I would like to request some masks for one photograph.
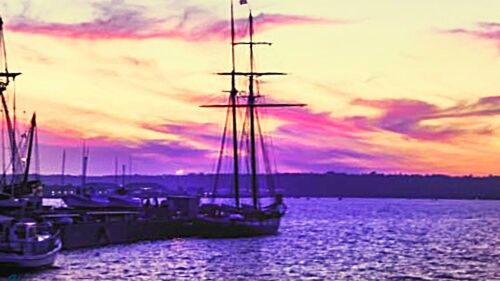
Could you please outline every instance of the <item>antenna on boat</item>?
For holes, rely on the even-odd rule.
[[[125,187],[126,179],[126,166],[124,163],[122,166],[122,187]]]
[[[114,181],[116,185],[118,185],[119,179],[118,164],[119,166],[118,161],[118,157],[115,156],[115,160],[114,158],[115,163],[113,164],[115,164],[114,171]]]
[[[133,172],[132,167],[133,159],[131,155],[129,155],[129,159],[128,174],[128,182],[130,183],[132,180],[132,170]]]
[[[66,151],[67,150],[63,149],[62,156],[62,160],[61,177],[61,185],[65,186],[65,174],[66,158]]]

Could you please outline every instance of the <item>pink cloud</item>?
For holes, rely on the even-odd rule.
[[[221,132],[222,128],[221,129],[222,124],[203,123],[185,122],[176,122],[168,121],[163,124],[157,125],[143,124],[143,128],[151,130],[156,132],[163,133],[169,135],[175,135],[180,137],[184,139],[210,146],[215,148],[219,146]]]
[[[123,4],[120,9],[101,5],[95,5],[101,15],[89,22],[73,23],[54,23],[35,20],[22,16],[7,23],[7,28],[14,32],[34,34],[49,36],[91,40],[110,39],[150,39],[167,38],[190,41],[202,41],[219,40],[227,38],[229,34],[229,21],[225,19],[215,19],[212,15],[195,8],[185,8],[182,15],[173,17],[157,18],[148,17],[142,8]],[[319,19],[307,16],[275,14],[260,14],[255,17],[256,29],[259,32],[282,26],[313,24],[344,23],[349,21]],[[244,37],[247,33],[247,19],[236,19],[237,37]]]
[[[364,172],[384,167],[385,171],[397,171],[415,162],[411,155],[401,154],[397,151],[383,151],[373,148],[373,144],[365,132],[385,131],[399,134],[407,138],[445,143],[449,143],[460,137],[492,133],[490,128],[470,128],[465,121],[463,126],[453,126],[444,119],[442,124],[433,126],[423,125],[423,121],[454,118],[453,124],[459,124],[462,118],[492,116],[500,114],[500,96],[493,96],[444,108],[422,101],[402,99],[374,100],[358,99],[353,101],[354,105],[380,109],[380,114],[374,117],[362,116],[335,117],[326,112],[316,113],[306,108],[294,108],[266,110],[267,116],[283,122],[273,134],[274,152],[280,171],[332,171]],[[172,173],[179,169],[183,169],[189,172],[212,172],[220,144],[221,124],[186,122],[175,122],[167,120],[161,125],[144,124],[143,128],[157,132],[180,137],[180,141],[150,140],[134,144],[102,137],[86,140],[91,147],[91,174],[112,174],[114,166],[114,157],[126,162],[130,155],[135,159],[136,172],[153,174]],[[80,168],[81,140],[76,132],[57,132],[41,131],[40,145],[44,167],[42,171],[57,172],[60,168],[60,155],[63,148],[67,149],[71,159],[68,168],[73,173],[78,173]],[[243,158],[242,169],[246,166]],[[191,143],[197,143],[196,147]]]
[[[500,49],[500,23],[492,22],[480,22],[477,24],[477,28],[473,29],[459,28],[446,30],[445,32],[451,34],[459,34],[471,36],[483,40],[495,41]]]
[[[391,159],[391,163],[397,163],[393,156],[378,152],[373,154],[367,149],[362,149],[367,145],[358,134],[365,131],[348,119],[334,118],[327,112],[315,113],[306,108],[280,109],[266,110],[265,114],[261,111],[261,119],[264,124],[268,118],[279,120],[283,122],[276,131],[272,132],[274,145],[268,149],[273,151],[281,171],[327,171],[331,170],[342,171],[364,171],[363,167],[356,167],[352,164],[346,164],[350,161],[360,161],[381,163],[385,159]],[[183,122],[176,122],[166,121],[165,124],[152,126],[145,123],[144,127],[161,133],[177,135],[186,141],[195,142],[211,148],[211,158],[204,159],[212,165],[216,162],[215,156],[220,147],[222,124]],[[231,135],[229,132],[226,141],[226,157],[230,156]],[[224,172],[229,172],[231,159],[225,158],[223,165]],[[297,159],[297,153],[307,156],[310,161],[302,161]],[[246,158],[242,157],[241,166],[243,172],[247,166]],[[341,142],[350,143],[349,147],[338,146]],[[264,166],[262,161],[258,165],[261,170]],[[240,143],[242,151],[246,149],[244,144]],[[263,152],[258,147],[259,155]],[[221,117],[225,111],[220,111]]]
[[[286,109],[276,109],[266,110],[266,115],[285,122],[279,129],[282,132],[307,132],[308,134],[325,135],[332,137],[353,137],[358,133],[365,131],[363,128],[345,118],[334,118],[327,112],[314,113],[309,108],[290,108]]]
[[[352,118],[359,126],[376,130],[384,130],[398,133],[410,138],[422,140],[441,142],[452,141],[459,137],[474,134],[491,134],[491,128],[487,127],[470,129],[465,126],[459,127],[445,124],[441,125],[422,125],[424,121],[452,118],[459,120],[463,118],[500,115],[500,97],[494,96],[482,98],[477,101],[470,103],[463,103],[447,108],[442,108],[423,101],[402,99],[374,100],[358,99],[353,101],[353,104],[363,106],[380,109],[381,113],[378,117],[372,118],[361,116],[357,116]]]

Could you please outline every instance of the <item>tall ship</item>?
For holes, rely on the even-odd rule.
[[[2,165],[3,171],[1,180],[0,199],[0,268],[3,272],[9,269],[30,269],[53,265],[58,253],[62,248],[59,233],[50,223],[40,223],[29,217],[29,213],[35,212],[41,205],[41,198],[32,196],[40,187],[40,182],[36,180],[30,180],[29,176],[33,153],[33,146],[36,136],[36,115],[33,114],[28,132],[23,134],[18,138],[16,119],[15,90],[12,99],[12,112],[6,97],[8,88],[12,81],[22,73],[9,72],[7,62],[5,43],[3,32],[3,21],[0,16],[0,59],[3,67],[0,71],[0,97],[2,105],[2,156],[4,156],[4,124],[6,124],[9,144],[9,160],[3,157]],[[7,177],[7,169],[11,170],[11,175]]]
[[[18,125],[18,118],[16,112],[16,100],[15,79],[22,73],[9,71],[8,66],[6,47],[6,43],[4,38],[3,21],[0,16],[0,89],[1,126],[2,172],[0,178],[0,213],[14,214],[18,216],[26,216],[32,213],[41,207],[42,200],[40,196],[34,196],[42,194],[42,183],[37,179],[38,175],[39,161],[37,146],[37,130],[36,113],[33,114],[28,125]],[[35,162],[35,176],[30,177],[30,172],[33,168],[32,162]]]
[[[250,8],[248,19],[248,41],[237,42],[233,0],[231,2],[230,15],[232,71],[217,74],[230,77],[231,85],[227,104],[203,105],[208,108],[227,108],[226,121],[222,136],[221,147],[217,164],[212,202],[200,206],[200,212],[197,219],[199,236],[210,238],[235,238],[277,234],[281,220],[287,210],[283,200],[283,196],[277,190],[275,181],[271,177],[273,173],[268,151],[269,143],[263,134],[260,119],[262,109],[267,109],[279,107],[293,107],[306,106],[302,104],[267,103],[260,91],[260,79],[264,77],[286,75],[280,72],[260,72],[255,69],[255,48],[260,45],[271,46],[269,42],[258,42],[254,40],[255,34],[254,18]],[[226,157],[225,152],[226,146],[230,146],[232,162],[232,182],[222,186],[221,166]],[[248,48],[249,58],[249,70],[245,71],[236,70],[236,50],[239,46]],[[233,204],[216,202],[217,190],[225,188],[232,191]],[[248,181],[251,200],[249,204],[244,204],[243,188]],[[248,83],[248,89],[244,91],[238,90],[238,81],[242,79]],[[271,198],[272,202],[263,205],[263,197]],[[241,166],[246,166],[247,172],[243,173]],[[248,1],[240,0],[240,4],[246,5]],[[238,119],[243,114],[243,121]],[[259,168],[266,172],[260,173]],[[266,189],[268,194],[263,194]]]

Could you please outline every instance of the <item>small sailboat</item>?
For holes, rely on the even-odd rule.
[[[234,12],[234,6],[231,0],[231,33],[232,71],[218,74],[231,77],[231,89],[227,104],[217,105],[206,105],[201,107],[222,108],[227,108],[226,123],[224,130],[214,186],[214,196],[216,196],[216,189],[219,183],[219,177],[222,159],[225,157],[224,150],[228,132],[228,119],[232,124],[232,174],[233,178],[232,187],[234,194],[234,204],[215,204],[215,201],[200,206],[200,213],[197,219],[199,236],[211,238],[234,238],[276,234],[279,229],[281,219],[285,214],[286,208],[283,201],[283,196],[277,192],[272,183],[268,183],[269,195],[275,201],[266,206],[262,206],[263,187],[258,175],[258,164],[263,162],[268,177],[271,173],[266,144],[260,124],[259,109],[264,108],[305,106],[302,104],[272,104],[261,102],[263,96],[259,91],[258,79],[265,76],[286,75],[279,72],[257,72],[254,68],[254,47],[258,45],[271,45],[271,43],[254,41],[254,23],[252,12],[249,13],[249,42],[236,42]],[[236,46],[248,46],[250,57],[250,71],[246,72],[237,71],[235,64],[235,50]],[[241,202],[241,188],[243,179],[250,179],[252,204],[248,205]],[[248,78],[248,92],[240,92],[237,88],[237,77]],[[241,138],[238,137],[238,112],[241,108],[245,110],[245,118],[241,132]],[[240,161],[241,155],[245,155],[249,174],[242,177],[240,169]],[[239,151],[246,145],[247,151]],[[259,163],[259,155],[263,156]]]
[[[81,186],[77,188],[76,194],[65,195],[63,198],[64,203],[70,208],[81,209],[133,209],[141,207],[141,199],[130,196],[125,186],[125,171],[123,175],[123,181],[121,187],[116,186],[112,186],[114,191],[112,194],[99,194],[94,191],[95,184],[87,184],[87,172],[89,160],[90,150],[84,141],[83,145],[82,160],[82,173]],[[115,178],[117,178],[117,163],[115,169]],[[63,153],[63,164],[65,158]],[[64,167],[62,173],[64,176]]]

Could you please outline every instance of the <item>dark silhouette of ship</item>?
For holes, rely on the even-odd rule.
[[[231,88],[227,104],[207,105],[201,107],[222,108],[227,108],[226,123],[223,134],[216,175],[220,174],[228,132],[228,121],[231,120],[232,126],[232,171],[233,177],[232,188],[234,192],[234,205],[224,204],[216,204],[214,199],[212,203],[202,205],[198,216],[197,225],[198,235],[204,237],[245,237],[277,234],[281,219],[285,214],[285,207],[282,195],[277,193],[273,185],[267,187],[271,190],[269,195],[275,200],[270,205],[262,206],[260,200],[262,193],[262,188],[259,184],[258,175],[258,148],[260,144],[260,150],[267,173],[271,173],[265,139],[262,133],[258,108],[264,108],[303,106],[303,104],[272,104],[261,102],[263,96],[260,93],[259,78],[266,76],[286,75],[280,72],[259,72],[255,70],[254,48],[258,45],[271,45],[271,43],[254,41],[254,22],[251,9],[249,15],[249,42],[236,42],[234,12],[234,6],[231,1],[231,33],[232,71],[217,74],[231,77]],[[241,200],[240,159],[242,154],[247,155],[252,201],[251,205],[242,204]],[[248,46],[250,57],[249,72],[236,71],[236,46]],[[243,92],[238,91],[236,84],[237,77],[244,77],[248,79],[248,92]],[[241,139],[238,135],[238,109],[245,110],[245,118],[241,131]],[[217,197],[216,188],[220,184],[216,176],[213,195]],[[247,153],[241,152],[246,143]]]
[[[34,145],[37,139],[37,131],[36,114],[33,113],[28,130],[19,134],[21,128],[17,125],[16,104],[16,91],[12,89],[8,100],[7,96],[7,90],[15,85],[14,80],[22,73],[16,72],[9,72],[8,67],[6,49],[6,45],[3,32],[3,21],[0,16],[0,60],[2,69],[0,71],[0,97],[2,116],[1,132],[2,136],[1,149],[7,152],[2,161],[2,174],[0,180],[0,212],[3,209],[14,209],[22,207],[23,211],[31,211],[41,204],[41,198],[24,198],[25,196],[37,193],[41,194],[41,182],[38,180],[33,180],[29,178],[31,165],[34,156],[38,163],[38,155],[34,155],[33,151]],[[8,149],[5,148],[4,137],[5,133],[7,135]],[[5,156],[9,156],[7,160]],[[10,173],[8,176],[8,169]]]
[[[18,139],[16,124],[16,99],[14,90],[12,99],[13,105],[11,111],[6,98],[6,92],[9,84],[22,73],[9,72],[8,68],[5,44],[3,33],[3,21],[0,16],[0,59],[2,66],[0,73],[0,97],[2,105],[2,150],[5,151],[3,142],[4,126],[6,122],[9,145],[9,164],[12,169],[12,174],[7,178],[7,168],[5,159],[3,159],[3,174],[1,179],[0,200],[0,268],[2,273],[11,269],[16,270],[33,269],[52,265],[62,247],[59,232],[53,228],[50,223],[46,224],[39,223],[33,219],[29,218],[4,215],[4,209],[17,215],[32,211],[41,205],[41,200],[37,198],[20,198],[27,194],[32,194],[40,185],[39,181],[29,181],[30,166],[33,154],[33,145],[36,138],[36,114],[33,114],[28,132]]]

